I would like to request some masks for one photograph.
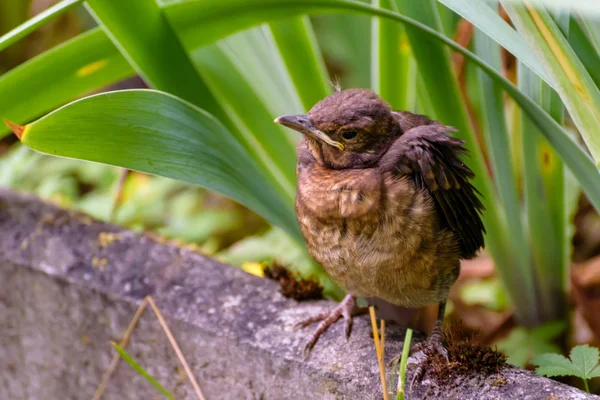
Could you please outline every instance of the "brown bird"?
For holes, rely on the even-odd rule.
[[[402,111],[392,111],[389,105],[370,90],[352,89],[332,94],[315,105],[307,115],[288,115],[277,118],[276,122],[302,133],[303,137],[298,147],[296,213],[310,253],[348,294],[340,304],[332,310],[308,318],[299,324],[303,326],[321,321],[304,350],[310,350],[324,331],[342,316],[346,321],[346,335],[350,333],[356,297],[377,298],[394,305],[415,308],[437,303],[439,308],[437,321],[426,345],[448,357],[441,343],[441,326],[449,289],[459,275],[460,259],[472,258],[484,243],[484,227],[481,220],[482,204],[469,180],[475,175],[460,159],[466,152],[462,141],[447,134],[455,130],[425,116]]]

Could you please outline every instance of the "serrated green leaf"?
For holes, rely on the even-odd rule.
[[[550,377],[557,376],[570,376],[568,375],[580,376],[577,368],[565,357],[559,354],[545,353],[536,356],[532,358],[531,363],[539,366],[536,370],[537,374]]]
[[[589,378],[593,378],[600,377],[600,365],[598,365],[590,372],[589,377]]]
[[[573,365],[578,371],[576,375],[583,379],[588,379],[592,377],[590,374],[598,364],[599,360],[599,352],[598,348],[594,347],[590,347],[588,344],[575,346],[570,353],[570,358]]]

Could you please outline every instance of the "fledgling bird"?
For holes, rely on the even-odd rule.
[[[439,303],[437,323],[427,341],[427,346],[447,357],[447,353],[441,344],[441,326],[449,289],[459,276],[460,260],[474,257],[479,248],[484,245],[484,227],[481,220],[482,205],[477,191],[469,181],[475,175],[460,159],[466,152],[463,141],[448,135],[455,129],[421,115],[400,111],[392,111],[389,105],[368,89],[350,89],[334,93],[316,104],[307,115],[288,115],[277,118],[276,122],[304,134],[298,147],[296,213],[310,253],[348,294],[333,310],[310,317],[299,324],[303,326],[321,321],[304,350],[310,350],[324,331],[342,316],[346,321],[346,335],[350,333],[356,297],[377,298],[394,305],[414,308]]]

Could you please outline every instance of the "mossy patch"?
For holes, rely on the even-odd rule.
[[[274,261],[272,264],[264,269],[264,273],[265,277],[278,281],[280,285],[280,292],[283,296],[294,299],[298,301],[306,300],[321,299],[323,298],[323,287],[317,282],[301,278],[298,274],[291,271],[284,266]]]
[[[442,340],[443,345],[448,351],[449,362],[439,353],[435,352],[428,356],[426,370],[428,375],[434,379],[438,385],[443,386],[450,385],[459,378],[477,375],[494,376],[493,386],[503,386],[507,383],[500,373],[503,368],[507,366],[506,361],[507,357],[503,354],[494,349],[480,345],[477,340],[477,332],[470,330],[460,323],[444,324]]]

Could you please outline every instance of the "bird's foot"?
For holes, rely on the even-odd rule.
[[[442,336],[441,321],[437,322],[432,332],[425,342],[417,346],[418,350],[412,357],[416,361],[417,365],[410,387],[411,391],[415,382],[419,382],[422,378],[425,372],[426,367],[432,362],[432,358],[436,356],[436,353],[440,355],[449,363],[448,351],[442,343]]]
[[[345,322],[345,329],[346,339],[348,340],[351,332],[353,316],[357,314],[355,299],[352,295],[347,295],[336,307],[331,310],[322,312],[311,316],[301,321],[295,325],[295,329],[299,327],[305,327],[316,322],[320,322],[315,331],[314,331],[305,347],[303,353],[305,358],[314,346],[322,333],[324,332],[341,317],[343,317]]]

